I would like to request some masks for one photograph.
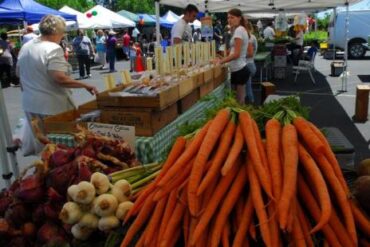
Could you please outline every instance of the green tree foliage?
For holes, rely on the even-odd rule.
[[[327,30],[328,28],[328,27],[330,20],[330,14],[326,14],[324,18],[321,18],[317,20],[318,22],[318,29],[323,30]]]
[[[117,0],[116,3],[116,5],[117,11],[122,10],[126,10],[135,13],[140,13],[155,14],[155,5],[154,0]]]
[[[84,12],[89,9],[95,6],[95,2],[92,0],[77,0],[79,1],[73,0],[35,0],[39,3],[54,9],[59,9],[65,5],[66,5],[81,12]]]

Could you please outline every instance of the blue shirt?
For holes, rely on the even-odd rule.
[[[106,50],[106,40],[105,36],[97,36],[96,41],[96,51],[99,52],[105,52]]]

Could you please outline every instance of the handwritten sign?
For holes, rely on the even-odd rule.
[[[134,151],[135,149],[135,127],[133,126],[116,125],[110,124],[103,124],[99,123],[89,122],[87,125],[89,131],[104,136],[115,139],[122,140],[126,141],[130,146]]]

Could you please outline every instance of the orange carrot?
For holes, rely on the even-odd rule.
[[[295,200],[291,200],[293,201],[291,202],[289,211],[287,223],[287,227],[286,231],[289,233],[292,233],[294,225],[296,211],[295,204],[296,203]]]
[[[191,244],[194,245],[198,240],[200,236],[204,233],[217,208],[220,204],[233,181],[235,177],[239,170],[240,164],[240,160],[238,160],[237,165],[233,166],[230,172],[225,176],[221,178],[215,189],[214,193],[209,202],[204,210],[203,214],[201,214],[199,222],[196,227],[193,235],[191,240]]]
[[[305,236],[304,236],[302,228],[299,220],[297,216],[295,214],[294,217],[294,225],[292,233],[294,244],[294,246],[301,247],[306,247]]]
[[[248,230],[249,230],[249,233],[251,237],[254,241],[257,241],[257,236],[256,227],[252,221],[252,225],[251,223],[250,226]]]
[[[366,239],[360,239],[359,243],[360,245],[358,246],[363,247],[370,247],[370,241]]]
[[[248,148],[248,152],[251,158],[255,170],[262,187],[270,198],[273,198],[272,193],[272,188],[271,181],[269,173],[268,168],[262,165],[262,159],[258,149],[257,142],[257,138],[253,126],[252,122],[253,120],[248,112],[240,112],[239,115],[239,119],[242,132],[246,143]]]
[[[235,123],[231,119],[221,137],[220,142],[219,140],[220,143],[214,156],[214,159],[210,168],[207,172],[204,178],[203,178],[197,191],[197,196],[200,196],[205,190],[213,180],[220,173],[220,169],[227,156],[229,152],[231,143],[233,138],[236,127]]]
[[[180,228],[176,228],[175,230],[174,228],[174,232],[172,236],[171,237],[171,238],[166,246],[167,247],[174,247],[179,245],[177,244],[179,237],[180,239],[181,232]]]
[[[298,173],[298,181],[297,179],[298,189],[299,193],[298,194],[302,200],[303,205],[307,208],[311,215],[317,223],[321,219],[321,214],[320,209],[313,195],[305,181],[303,177],[303,176]],[[327,225],[324,225],[322,229],[321,229],[324,235],[326,240],[330,245],[331,246],[342,246],[330,224],[325,224]]]
[[[158,202],[155,208],[153,215],[152,215],[149,223],[146,228],[146,235],[144,243],[145,246],[148,246],[152,241],[158,230],[158,229],[160,226],[165,208],[167,202],[167,200],[169,198],[165,197]]]
[[[176,161],[183,152],[186,144],[186,139],[182,136],[181,136],[177,138],[174,144],[171,149],[170,153],[169,153],[167,158],[165,162],[162,167],[161,173],[162,174],[158,176],[158,180],[162,178],[163,176]]]
[[[147,221],[151,214],[155,206],[155,204],[152,199],[153,198],[153,194],[151,194],[147,199],[144,204],[137,217],[128,230],[120,246],[123,247],[128,246],[132,240],[135,235]]]
[[[282,132],[282,148],[284,160],[284,174],[283,187],[281,195],[278,206],[280,229],[287,230],[289,210],[291,209],[290,205],[296,193],[297,170],[298,168],[298,144],[297,133],[295,128],[292,124],[288,124],[283,127]]]
[[[351,206],[353,214],[354,215],[356,224],[362,233],[364,233],[367,238],[370,238],[370,220],[358,207],[352,200],[351,202]]]
[[[311,230],[311,234],[318,231],[329,221],[331,213],[332,206],[331,205],[330,195],[324,179],[320,170],[317,165],[315,161],[301,144],[299,144],[299,157],[302,165],[313,184],[313,187],[317,193],[319,201],[322,214],[320,220],[316,226]]]
[[[197,191],[201,181],[204,171],[204,167],[213,149],[220,137],[225,127],[229,121],[230,115],[230,111],[227,109],[221,109],[217,114],[213,120],[205,137],[201,145],[195,158],[194,164],[189,178],[188,189],[188,206],[192,216],[198,216],[199,211],[200,207],[199,197],[197,195]]]
[[[342,244],[344,246],[349,246],[347,247],[354,246],[352,247],[357,246],[357,244],[355,245],[349,233],[342,223],[337,214],[335,210],[332,210],[331,218],[330,219],[329,223],[332,227],[338,239]]]
[[[160,187],[160,189],[156,192],[154,197],[153,198],[154,201],[158,201],[159,200],[164,196],[170,193],[174,188],[178,188],[189,176],[194,162],[194,159],[188,163],[184,168],[179,175],[171,179],[165,187]]]
[[[349,193],[349,189],[346,182],[342,172],[340,168],[340,166],[334,154],[328,141],[321,131],[316,127],[313,123],[309,122],[310,126],[312,130],[321,141],[323,143],[325,150],[325,155],[329,162],[331,163],[335,173],[341,183],[347,194]]]
[[[294,126],[295,126],[300,137],[301,137],[311,150],[318,154],[323,154],[325,153],[325,149],[323,144],[320,139],[316,138],[313,138],[315,135],[310,126],[309,121],[301,117],[296,117],[293,121]]]
[[[283,177],[282,166],[280,161],[281,143],[280,144],[281,136],[281,125],[279,121],[273,118],[267,121],[265,128],[266,134],[266,150],[269,166],[270,164],[270,170],[272,182],[272,190],[274,198],[279,201],[281,193],[283,182]]]
[[[312,247],[314,247],[314,242],[313,244],[312,238],[310,232],[310,227],[309,222],[306,217],[302,208],[298,201],[296,202],[297,208],[296,206],[297,212],[297,216],[301,225],[303,233],[307,246]]]
[[[242,216],[244,209],[245,200],[243,196],[244,195],[241,195],[238,200],[235,206],[235,215],[236,221],[235,229],[238,229],[242,220]]]
[[[350,201],[345,192],[341,184],[335,174],[333,169],[328,161],[325,157],[321,155],[313,154],[314,158],[318,161],[318,164],[323,174],[326,178],[326,180],[332,189],[334,194],[337,199],[339,205],[338,205],[341,209],[345,222],[345,224],[354,242],[357,244],[357,234],[355,226],[354,219],[351,209],[350,205]]]
[[[238,125],[236,129],[234,140],[231,148],[227,158],[221,170],[222,175],[225,176],[230,170],[235,163],[242,150],[244,142],[243,135],[240,126]]]
[[[248,167],[247,165],[250,184],[250,192],[253,200],[253,204],[259,221],[260,230],[261,232],[262,238],[266,246],[271,246],[271,242],[275,242],[278,240],[271,240],[271,236],[269,227],[268,222],[267,212],[266,212],[263,200],[261,188],[255,172],[254,167],[251,163],[254,163],[248,159]]]
[[[184,214],[182,230],[183,230],[184,242],[184,246],[188,246],[188,244],[190,229],[191,217],[190,213],[186,208]]]
[[[247,180],[247,174],[245,165],[242,165],[237,176],[224,200],[222,204],[219,212],[216,218],[215,225],[213,231],[212,230],[211,246],[217,247],[219,245],[221,234],[222,236],[222,230],[227,221],[230,214],[238,199],[242,192]]]
[[[178,175],[184,167],[194,156],[198,151],[201,145],[204,138],[205,137],[212,122],[212,120],[211,120],[196,134],[192,142],[191,143],[185,150],[182,154],[171,167],[162,178],[158,183],[158,186],[166,186],[169,181],[174,177]]]
[[[277,219],[276,210],[276,206],[275,202],[271,202],[267,207],[268,218],[270,219],[269,228],[270,226],[271,239],[277,240],[274,242],[272,242],[272,246],[274,246],[278,247],[282,246],[280,233]]]
[[[186,186],[185,189],[181,191],[181,196],[179,200],[177,201],[176,206],[172,214],[162,238],[159,245],[161,247],[167,247],[172,241],[172,239],[177,231],[181,231],[179,226],[181,222],[183,216],[185,212],[186,206],[185,201],[186,203]]]
[[[163,214],[163,216],[161,224],[159,230],[158,239],[158,243],[160,242],[162,238],[167,225],[174,210],[176,205],[177,200],[178,192],[179,191],[175,190],[171,192],[168,198],[168,199],[165,210]]]
[[[246,242],[246,236],[251,223],[252,223],[253,217],[253,204],[252,197],[249,195],[244,207],[241,219],[240,220],[240,224],[235,235],[235,237],[233,241],[233,247],[242,247],[244,242],[245,240]]]
[[[231,227],[229,221],[227,221],[223,228],[222,232],[222,236],[221,238],[222,242],[222,246],[225,247],[229,247],[230,245],[230,243],[229,238],[231,233],[231,229],[230,229]]]

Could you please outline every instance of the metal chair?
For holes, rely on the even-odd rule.
[[[308,72],[313,83],[314,84],[316,84],[315,80],[313,76],[312,71],[316,71],[314,64],[315,58],[317,53],[313,53],[313,55],[309,61],[305,60],[299,60],[298,65],[299,66],[293,66],[293,73],[296,73],[294,82],[295,81],[296,83],[299,74],[300,74],[301,71],[306,71]]]

